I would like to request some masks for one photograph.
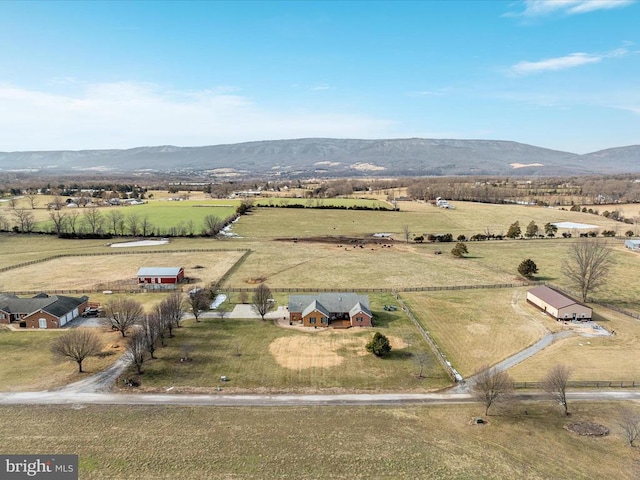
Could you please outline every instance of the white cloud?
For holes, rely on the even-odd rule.
[[[599,54],[577,53],[573,53],[566,56],[546,59],[534,62],[522,61],[514,65],[509,69],[509,73],[518,76],[522,76],[549,71],[558,71],[577,67],[588,64],[598,63],[607,58],[620,58],[628,55],[629,51],[624,48],[619,48],[608,52]]]
[[[600,62],[603,57],[584,53],[574,53],[563,57],[551,58],[535,62],[522,61],[512,66],[510,70],[513,74],[520,76],[539,73],[547,71],[557,71],[577,67],[582,65]]]
[[[126,148],[138,146],[171,144],[183,146],[206,145],[268,139],[308,137],[313,136],[368,138],[384,137],[392,126],[392,122],[355,113],[311,113],[306,111],[266,110],[247,97],[232,93],[233,88],[223,87],[198,91],[171,91],[157,85],[126,82],[85,85],[75,94],[61,94],[32,90],[8,84],[0,84],[0,111],[5,112],[0,118],[0,151],[65,149]]]
[[[524,0],[524,10],[517,13],[509,13],[510,16],[539,17],[558,13],[567,15],[571,15],[587,13],[599,10],[607,10],[624,7],[629,5],[635,3],[635,0]]]

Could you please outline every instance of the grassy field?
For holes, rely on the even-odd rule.
[[[418,317],[423,326],[427,329],[457,370],[465,377],[471,375],[483,364],[492,365],[522,350],[542,338],[548,330],[548,326],[543,317],[526,308],[525,297],[526,289],[493,289],[491,290],[465,290],[438,292],[402,294],[408,306]],[[528,315],[524,316],[511,304],[521,307]]]
[[[376,211],[259,208],[250,215],[242,218],[234,229],[240,235],[247,238],[300,237],[335,235],[371,235],[375,233],[394,233],[397,240],[403,240],[403,228],[406,224],[413,235],[448,233],[452,233],[454,238],[461,234],[469,236],[479,233],[506,234],[510,225],[518,220],[524,233],[527,224],[533,220],[541,229],[545,223],[566,221],[596,225],[602,229],[614,229],[618,227],[624,233],[626,225],[603,217],[585,213],[540,207],[513,205],[496,205],[465,202],[455,202],[455,210],[441,209],[426,203],[416,202],[401,202],[401,211],[374,212]]]
[[[558,363],[564,363],[572,369],[572,380],[632,381],[640,378],[640,365],[628,360],[640,355],[640,321],[603,308],[595,308],[595,321],[609,331],[615,330],[616,336],[593,336],[591,329],[573,325],[566,326],[541,313],[526,302],[526,289],[506,289],[409,293],[401,295],[456,368],[465,376],[472,375],[481,364],[493,365],[536,342],[546,333],[567,330],[573,332],[573,336],[561,340],[509,370],[515,381],[541,381],[552,366]]]
[[[312,199],[296,198],[281,198],[258,198],[254,200],[254,205],[262,207],[275,207],[297,205],[301,205],[307,207],[323,207],[334,206],[347,208],[358,207],[365,207],[375,209],[391,209],[394,207],[389,203],[375,199],[345,198]]]
[[[631,381],[640,379],[640,366],[637,362],[629,360],[637,358],[640,353],[640,321],[596,306],[594,310],[597,323],[610,331],[613,330],[617,333],[613,336],[597,337],[573,336],[556,342],[538,354],[511,369],[510,373],[516,381],[540,381],[554,364],[563,363],[571,369],[571,380]]]
[[[20,391],[43,390],[61,386],[84,378],[89,374],[102,370],[113,363],[123,351],[125,345],[119,337],[119,333],[97,329],[92,330],[102,338],[104,357],[91,357],[83,362],[83,370],[87,371],[84,375],[77,373],[77,363],[70,361],[56,361],[50,350],[53,341],[65,332],[60,330],[12,331],[6,328],[0,327],[0,349],[3,359],[0,368],[0,391]]]
[[[386,312],[381,308],[382,304],[393,303],[392,296],[381,295],[372,298],[372,306],[375,316],[375,328],[340,330],[288,329],[260,320],[218,319],[205,319],[201,322],[185,321],[184,326],[176,331],[176,337],[168,341],[168,345],[157,352],[158,359],[144,363],[144,373],[140,378],[145,389],[158,390],[172,386],[178,391],[211,390],[220,385],[220,375],[226,375],[232,380],[224,385],[225,391],[265,390],[270,392],[289,391],[312,391],[331,389],[338,391],[425,390],[441,387],[450,384],[450,379],[429,352],[428,347],[403,312]],[[365,343],[379,330],[390,338],[393,349],[388,358],[380,359],[366,352]],[[418,378],[419,367],[415,360],[417,354],[427,354],[431,357],[423,372],[424,378]],[[191,345],[193,361],[185,363],[180,362],[184,345]]]
[[[636,449],[626,446],[617,423],[620,404],[572,404],[573,415],[569,420],[548,404],[527,404],[502,409],[499,414],[488,417],[489,423],[483,426],[470,425],[471,418],[483,412],[480,405],[459,406],[355,407],[297,407],[243,408],[120,406],[62,406],[0,407],[0,435],[5,442],[3,454],[48,452],[75,453],[79,454],[80,478],[85,479],[263,479],[302,478],[480,479],[528,478],[533,480],[559,478],[584,479],[635,479],[640,466]],[[612,434],[603,438],[581,437],[563,428],[568,422],[593,421],[609,427]]]

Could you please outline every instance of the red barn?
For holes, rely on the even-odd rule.
[[[184,278],[184,269],[181,267],[141,267],[137,273],[138,283],[146,288],[153,289],[174,289]]]

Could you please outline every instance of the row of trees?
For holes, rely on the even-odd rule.
[[[200,226],[192,219],[180,222],[176,225],[162,230],[151,222],[149,215],[141,215],[135,211],[126,215],[118,208],[109,209],[106,213],[98,207],[88,207],[82,211],[54,209],[49,211],[49,216],[51,232],[62,237],[72,237],[87,236],[91,237],[122,236],[126,235],[147,237],[156,235],[171,236],[215,236],[226,226],[232,222],[240,215],[245,214],[251,210],[251,203],[243,202],[238,207],[235,214],[226,218],[222,218],[211,214],[205,216]],[[10,214],[13,220],[13,230],[17,233],[32,233],[36,231],[37,224],[35,216],[31,210],[20,208],[12,208]],[[0,230],[7,231],[11,229],[11,218],[0,213]]]

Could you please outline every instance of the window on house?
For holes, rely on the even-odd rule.
[[[309,323],[311,324],[315,324],[316,322],[316,318],[314,317],[310,317],[309,319]]]
[[[362,322],[363,321],[362,317],[356,317],[356,321],[358,322]]]
[[[324,324],[328,324],[328,318],[326,317],[322,317],[321,319],[321,323]]]

